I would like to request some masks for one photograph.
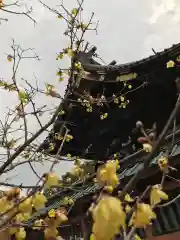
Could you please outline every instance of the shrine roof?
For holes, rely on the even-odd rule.
[[[153,48],[152,50],[154,54],[149,56],[149,57],[144,58],[137,61],[134,61],[123,64],[116,64],[116,61],[111,61],[113,62],[107,65],[102,65],[96,61],[92,58],[95,54],[96,48],[94,48],[87,53],[85,52],[80,53],[79,59],[83,66],[85,70],[90,71],[98,71],[99,73],[112,71],[113,72],[118,72],[121,74],[127,73],[138,67],[144,67],[144,65],[150,65],[155,62],[156,63],[162,59],[172,59],[177,56],[180,52],[180,43],[176,44],[175,44],[168,48],[164,49],[164,50],[159,52],[155,52]]]
[[[176,44],[170,48],[144,59],[138,61],[125,64],[116,65],[112,63],[108,65],[101,65],[93,59],[94,52],[83,53],[79,56],[79,60],[82,64],[85,71],[95,74],[95,72],[101,75],[115,72],[115,75],[127,74],[131,72],[143,72],[143,75],[148,73],[149,69],[153,72],[155,68],[158,69],[157,64],[161,66],[161,71],[168,71],[166,68],[167,61],[176,59],[180,53],[180,44]],[[32,222],[39,217],[47,214],[50,209],[56,209],[64,205],[63,197],[66,196],[70,197],[75,203],[81,200],[85,199],[101,190],[101,187],[97,184],[93,182],[91,178],[86,184],[80,180],[74,182],[71,186],[71,190],[67,189],[63,189],[59,191],[50,198],[46,208],[42,209],[34,215],[30,222]],[[76,105],[73,110],[74,112],[70,114],[70,118],[68,119],[71,123],[68,127],[75,133],[75,136],[79,137],[78,144],[74,147],[78,150],[82,143],[83,142],[87,143],[85,145],[87,148],[91,142],[97,145],[94,153],[98,153],[100,147],[99,142],[97,142],[98,135],[94,135],[89,142],[85,141],[85,136],[88,139],[89,132],[100,131],[107,129],[107,126],[111,126],[117,124],[112,121],[106,125],[103,122],[103,129],[97,128],[88,128],[96,124],[97,118],[85,115]],[[170,231],[173,229],[173,231],[180,230],[180,223],[175,220],[173,220],[170,227],[167,223],[162,227],[162,223],[167,216],[167,212],[171,214],[171,218],[175,217],[176,219],[180,218],[180,212],[175,210],[180,202],[180,195],[172,203],[172,209],[170,202],[167,210],[166,206],[161,208],[159,216],[153,226],[157,235],[161,235]],[[142,168],[143,164],[143,155],[142,150],[128,155],[120,161],[121,167],[118,176],[124,184]],[[164,114],[167,108],[168,102],[168,95],[170,92],[171,98],[176,94],[174,90],[169,92],[170,86],[169,84],[166,90],[161,96],[157,94],[156,98],[152,104],[153,108],[160,100],[162,104],[156,112],[150,112],[151,115],[156,115],[158,111],[164,119],[167,117],[172,110],[173,103],[170,105],[168,113]],[[166,78],[167,74],[169,76],[167,72],[164,75],[166,79],[162,79],[160,74],[154,79],[154,75],[150,77],[150,82],[154,81],[157,87],[158,84],[156,80],[161,77],[160,92],[164,83],[169,81],[169,79],[177,77],[179,73],[175,69],[173,73],[167,80]],[[180,146],[178,143],[179,139],[175,144],[172,156],[172,165],[178,165],[178,159],[180,155]],[[158,171],[157,164],[158,155],[156,158],[152,159],[148,169],[149,175],[152,175]],[[74,146],[73,143],[69,145],[65,145],[65,149],[62,155],[68,154],[70,149],[72,150]],[[120,128],[116,128],[115,134],[118,130],[122,134],[123,129],[129,120],[125,119],[123,124]],[[172,134],[166,137],[167,144],[172,143]],[[83,131],[82,128],[83,121],[89,122]],[[78,156],[83,157],[83,149],[86,150],[84,147],[80,149],[81,154]],[[115,118],[115,112],[113,108],[112,116]],[[59,120],[66,120],[68,116],[66,116]],[[166,151],[160,151],[160,154],[166,154]],[[146,171],[146,175],[141,177],[144,179],[148,176]],[[144,101],[141,97],[139,104]],[[177,136],[179,136],[180,130],[177,131]],[[71,128],[71,124],[75,124],[74,127]],[[57,154],[57,147],[56,150],[53,154]],[[149,119],[148,115],[143,117]],[[74,97],[73,92],[70,97]],[[176,100],[176,95],[172,101]],[[133,119],[130,115],[128,119]],[[140,120],[134,118],[133,121]],[[88,125],[90,121],[93,125]],[[81,131],[85,135],[80,135]],[[106,137],[111,137],[108,133]],[[73,150],[73,154],[78,152]],[[135,109],[134,105],[131,109]],[[137,116],[141,118],[141,115]],[[127,115],[129,114],[126,110]],[[62,124],[60,124],[59,129]]]

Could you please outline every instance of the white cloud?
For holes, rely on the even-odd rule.
[[[170,13],[168,12],[173,12],[176,6],[175,1],[176,0],[162,0],[160,4],[157,4],[157,1],[152,1],[152,7],[153,13],[149,20],[150,23],[152,24],[157,22],[159,18],[163,16],[165,14]]]
[[[154,24],[163,17],[165,16],[166,17],[170,20],[169,21],[175,22],[179,22],[180,6],[180,2],[175,0],[160,0],[162,1],[158,4],[156,0],[152,1],[152,14],[150,18],[149,17],[149,22],[150,24]]]

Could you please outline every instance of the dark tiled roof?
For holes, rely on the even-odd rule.
[[[129,72],[130,69],[141,65],[148,64],[153,61],[156,60],[157,60],[162,57],[163,58],[165,57],[172,58],[178,54],[180,53],[180,42],[179,44],[175,44],[173,45],[169,48],[150,56],[146,58],[142,59],[138,61],[135,61],[124,64],[114,65],[103,65],[97,64],[94,62],[89,64],[87,60],[83,65],[85,69],[91,71],[117,71],[121,73]],[[83,60],[82,62],[83,64]]]
[[[172,47],[154,55],[136,62],[133,62],[126,64],[111,66],[112,65],[105,66],[94,63],[96,62],[91,63],[85,62],[83,65],[86,71],[116,71],[120,73],[129,72],[132,68],[146,64],[157,60],[162,57],[163,58],[172,59],[177,56],[180,52],[180,44],[178,44],[172,46]],[[160,219],[163,223],[167,220],[161,220],[167,217],[166,211],[172,216],[175,216],[173,210],[167,210],[164,206],[161,210],[157,209],[160,213],[156,222],[154,223],[153,228],[155,234],[160,235],[165,233],[169,231],[176,231],[174,229],[180,229],[180,225],[177,224],[177,221],[174,220],[172,221],[174,225],[170,224],[170,225],[166,224],[160,229],[161,224]],[[122,168],[119,174],[120,179],[128,178],[132,176],[138,172],[143,166],[143,162],[142,158],[137,159],[139,160],[129,164],[127,160],[126,167]],[[70,197],[75,201],[88,195],[96,192],[100,189],[99,185],[91,182],[87,185],[82,187],[79,192],[76,191],[69,193],[69,197]],[[58,201],[56,196],[56,201],[50,205],[40,211],[34,215],[32,221],[42,215],[46,214],[50,209],[54,208],[54,209],[58,208],[64,204],[62,197],[61,192],[59,192],[59,197]],[[180,146],[176,146],[174,151],[173,156],[178,156],[180,153]],[[148,167],[150,168],[154,166],[157,165],[157,157],[153,159]],[[78,182],[76,182],[71,188],[75,187]],[[180,219],[180,214],[178,218]],[[164,226],[168,226],[165,228]]]
[[[170,202],[160,207],[156,208],[157,219],[155,221],[152,228],[153,234],[155,236],[157,236],[167,234],[174,232],[180,231],[180,195],[177,196],[177,197]]]

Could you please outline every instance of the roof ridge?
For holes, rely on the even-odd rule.
[[[180,53],[180,43],[176,44],[175,44],[170,47],[165,49],[162,51],[158,52],[154,55],[150,55],[150,56],[139,60],[126,63],[122,64],[112,65],[110,64],[106,65],[102,65],[94,63],[92,63],[93,58],[89,59],[89,57],[88,53],[82,53],[83,56],[80,57],[79,60],[82,64],[85,70],[96,71],[121,71],[122,74],[128,73],[131,70],[128,68],[134,67],[138,65],[146,63],[150,61],[154,60],[159,57],[170,53],[171,52],[175,51],[175,55],[176,54]]]

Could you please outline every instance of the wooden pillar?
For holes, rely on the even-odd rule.
[[[0,240],[10,240],[11,239],[10,235],[9,235],[7,230],[0,232]]]
[[[84,240],[89,240],[90,239],[91,231],[91,224],[92,226],[91,222],[88,222],[89,218],[88,220],[88,217],[84,217],[81,221],[81,226],[82,236]]]

